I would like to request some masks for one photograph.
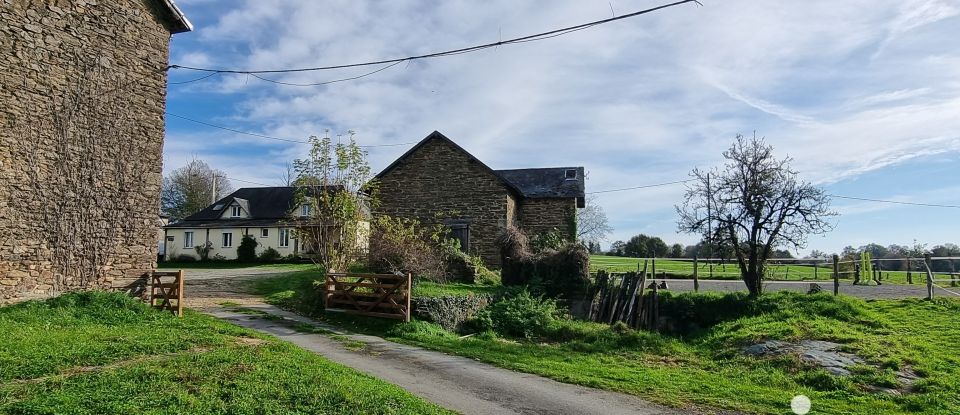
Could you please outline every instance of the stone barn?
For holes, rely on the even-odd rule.
[[[493,170],[443,134],[434,131],[378,174],[380,203],[374,213],[416,219],[425,224],[442,223],[450,228],[452,235],[459,240],[464,251],[481,257],[485,265],[495,268],[500,268],[500,256],[495,240],[505,226],[519,227],[530,237],[555,230],[567,239],[574,240],[576,233],[576,210],[585,206],[584,167],[560,167]]]
[[[192,30],[191,24],[171,0],[0,0],[0,115],[0,303],[54,295],[63,291],[83,289],[137,289],[144,273],[155,269],[164,132],[164,115],[169,41],[172,34]]]

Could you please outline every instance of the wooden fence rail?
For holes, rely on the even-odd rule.
[[[326,310],[343,312],[353,314],[410,321],[411,275],[344,273],[327,273],[325,287],[326,292],[324,297]]]
[[[163,310],[169,310],[178,316],[182,317],[183,313],[183,292],[184,274],[182,269],[178,271],[155,271],[149,274],[150,280],[150,305]]]

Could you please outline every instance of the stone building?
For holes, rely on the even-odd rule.
[[[427,224],[442,223],[451,228],[452,235],[461,241],[461,246],[466,252],[480,256],[486,265],[498,268],[501,260],[494,240],[505,226],[516,226],[532,236],[556,230],[571,241],[576,235],[576,209],[585,206],[584,167],[566,167],[493,170],[441,133],[434,131],[378,174],[380,204],[374,213],[415,219]]]
[[[169,39],[172,34],[192,30],[190,23],[171,0],[0,0],[0,207],[0,303],[53,295],[67,290],[136,288],[143,274],[154,269],[157,256],[157,236]]]

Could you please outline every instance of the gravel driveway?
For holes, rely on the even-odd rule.
[[[262,304],[262,298],[252,293],[250,289],[251,282],[257,279],[272,277],[297,271],[293,270],[264,267],[250,267],[248,268],[214,269],[184,269],[184,286],[185,306],[192,308],[201,309],[215,307],[224,302],[229,302],[239,304]]]

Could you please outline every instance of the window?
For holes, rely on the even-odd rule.
[[[194,244],[193,240],[194,232],[188,231],[184,233],[184,248],[193,248]]]
[[[269,229],[267,228],[262,228],[261,231],[261,237],[264,238],[268,237],[269,235]]]
[[[311,205],[307,204],[303,204],[302,203],[301,208],[300,216],[309,216],[311,213]]]
[[[231,217],[240,217],[242,212],[242,210],[240,206],[233,206],[231,212]]]
[[[233,234],[231,233],[223,233],[222,236],[222,247],[227,248],[232,247],[232,238]]]
[[[278,240],[279,247],[289,247],[290,245],[290,240],[289,229],[281,228],[279,231],[279,242]]]
[[[222,209],[225,206],[222,204],[216,204],[213,208],[214,211],[218,211]]]
[[[577,179],[577,170],[575,169],[566,169],[565,172],[565,179],[568,180],[573,180]]]

